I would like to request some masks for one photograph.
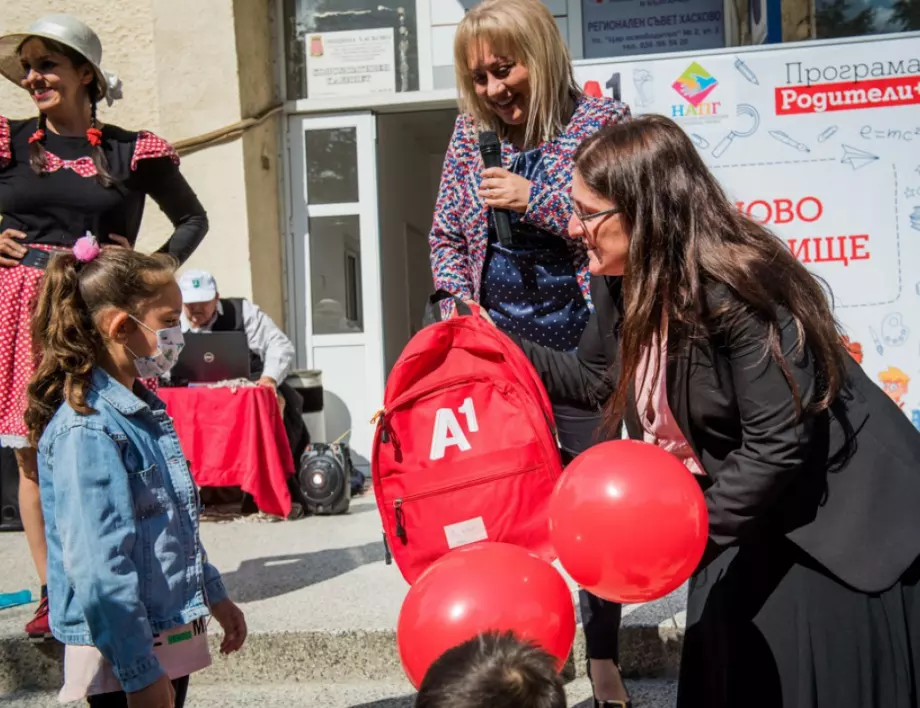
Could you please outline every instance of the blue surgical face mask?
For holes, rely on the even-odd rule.
[[[149,379],[162,376],[171,370],[177,361],[180,353],[184,347],[184,337],[180,325],[158,330],[152,329],[136,318],[130,317],[138,324],[156,335],[158,345],[155,354],[146,356],[138,356],[128,347],[128,351],[135,356],[134,365],[140,379]]]

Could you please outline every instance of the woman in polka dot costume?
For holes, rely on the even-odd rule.
[[[178,170],[179,157],[167,142],[149,132],[131,132],[97,120],[97,103],[120,98],[120,81],[100,68],[102,46],[95,32],[75,17],[57,14],[40,18],[26,32],[0,36],[0,74],[28,91],[38,111],[37,117],[14,121],[0,115],[0,363],[0,445],[15,448],[20,471],[20,514],[43,590],[39,611],[25,629],[34,638],[50,637],[44,588],[47,552],[38,490],[35,448],[29,447],[24,419],[26,385],[35,368],[30,327],[33,303],[47,263],[55,251],[72,248],[78,238],[89,232],[105,247],[134,247],[148,194],[173,222],[175,231],[160,250],[185,261],[207,232],[206,212]]]
[[[570,195],[574,151],[582,141],[602,127],[629,118],[629,107],[611,99],[586,97],[575,83],[568,51],[552,15],[540,0],[486,0],[469,11],[459,25],[453,49],[462,108],[445,160],[430,240],[432,266],[436,288],[480,303],[500,329],[560,351],[573,351],[588,320],[590,303],[586,252],[581,242],[568,236],[567,226],[572,210]],[[582,602],[592,672],[599,705],[627,705],[627,696],[616,668],[619,607],[584,594]],[[554,412],[565,462],[594,443],[600,414],[555,401]],[[495,131],[501,140],[502,168],[484,169],[477,135],[484,130]],[[509,211],[513,243],[499,243],[489,208]]]

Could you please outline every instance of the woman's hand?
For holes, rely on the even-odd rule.
[[[19,265],[19,260],[27,254],[27,248],[16,241],[26,239],[26,233],[12,229],[5,229],[0,236],[0,266],[5,267],[14,267]]]
[[[493,320],[489,314],[487,309],[478,304],[471,300],[465,300],[466,304],[471,307],[472,310],[478,310],[480,317],[493,326],[496,326]]]
[[[220,649],[221,654],[229,654],[240,649],[245,641],[248,631],[244,615],[242,611],[228,598],[216,604],[210,608],[211,614],[225,632]]]
[[[127,702],[128,708],[174,708],[175,700],[175,692],[171,680],[164,673],[156,682],[145,688],[135,692],[127,693]]]
[[[125,237],[117,234],[109,234],[108,238],[115,243],[105,245],[104,248],[124,248],[129,250],[133,250],[133,247],[129,240]]]
[[[530,198],[531,182],[523,177],[512,173],[502,168],[489,168],[482,173],[483,179],[479,191],[479,195],[489,207],[509,210],[521,213],[526,212]]]

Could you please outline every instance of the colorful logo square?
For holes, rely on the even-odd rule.
[[[695,107],[699,106],[716,87],[718,82],[704,67],[697,62],[693,62],[677,79],[671,86],[689,103]]]

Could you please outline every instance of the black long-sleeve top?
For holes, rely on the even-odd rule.
[[[114,243],[110,235],[124,236],[133,246],[139,233],[146,199],[148,194],[172,222],[174,230],[160,249],[184,262],[202,241],[208,229],[207,215],[199,200],[180,172],[178,155],[166,141],[146,131],[133,132],[108,124],[102,130],[103,147],[116,185],[105,188],[96,178],[96,168],[91,158],[92,148],[85,136],[62,136],[46,130],[43,142],[46,152],[46,168],[42,175],[35,174],[29,164],[29,139],[37,130],[37,118],[10,121],[0,115],[0,234],[8,228],[24,232],[27,238],[22,243],[69,247],[89,230],[103,244]]]
[[[755,537],[787,537],[841,580],[864,592],[876,592],[891,586],[920,554],[920,435],[908,419],[852,358],[847,357],[847,381],[828,411],[798,416],[792,390],[779,365],[767,350],[768,323],[753,315],[693,338],[669,327],[667,363],[662,367],[669,406],[684,435],[712,482],[705,491],[710,523],[711,551]],[[601,406],[617,385],[630,388],[625,424],[631,438],[642,439],[642,429],[635,407],[635,383],[616,380],[622,310],[622,277],[593,277],[590,284],[595,310],[582,336],[577,353],[564,353],[517,339],[542,378],[551,399]],[[821,374],[808,345],[799,354],[797,329],[790,313],[777,303],[781,349],[805,407],[815,399]],[[706,289],[711,307],[735,296],[721,285]]]

